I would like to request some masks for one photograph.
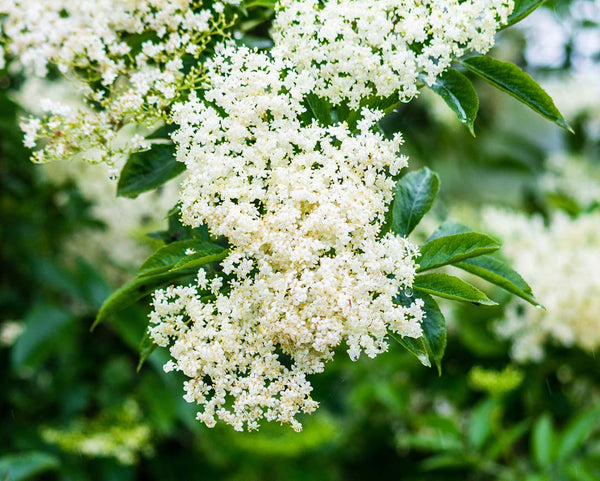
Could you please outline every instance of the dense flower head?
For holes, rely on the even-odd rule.
[[[456,58],[470,51],[485,53],[493,44],[495,32],[505,23],[514,6],[513,0],[400,0],[329,0],[322,2],[315,0],[281,0],[273,30],[275,44],[274,55],[293,61],[297,68],[309,73],[314,83],[314,93],[329,98],[335,105],[347,100],[352,109],[358,109],[362,99],[374,95],[385,97],[397,94],[402,101],[408,101],[418,93],[418,83],[431,84]]]
[[[128,123],[153,124],[167,117],[172,104],[181,99],[202,81],[203,71],[198,59],[214,36],[222,36],[230,23],[221,3],[216,3],[210,8],[203,8],[201,0],[190,0],[0,0],[1,36],[5,56],[22,66],[28,73],[43,77],[47,75],[49,66],[54,64],[63,75],[75,80],[75,86],[90,104],[88,108],[74,110],[56,103],[49,105],[44,120],[34,119],[24,125],[28,146],[33,147],[42,139],[46,145],[34,155],[37,161],[61,159],[91,149],[98,150],[85,158],[110,161],[115,153],[128,154],[139,149],[135,144],[120,149],[112,145],[117,132]]]
[[[182,127],[173,137],[178,147],[178,159],[186,164],[189,173],[181,195],[183,221],[195,227],[205,222],[213,236],[226,236],[232,248],[222,264],[225,280],[200,272],[196,286],[170,288],[155,294],[151,333],[158,345],[169,345],[174,360],[166,368],[182,370],[190,379],[186,385],[186,398],[205,406],[198,418],[213,426],[216,416],[238,429],[256,429],[261,418],[301,427],[294,415],[315,410],[317,403],[309,397],[312,389],[307,375],[321,372],[339,344],[345,343],[351,359],[357,359],[362,351],[372,357],[387,349],[385,337],[388,330],[410,337],[420,337],[422,313],[420,300],[405,308],[393,302],[399,290],[412,286],[417,248],[405,239],[390,234],[379,236],[394,184],[391,176],[407,164],[405,158],[396,154],[401,142],[399,135],[388,141],[372,130],[380,114],[366,110],[355,135],[343,124],[326,127],[313,122],[305,126],[299,119],[303,111],[302,96],[309,84],[284,61],[228,44],[208,66],[211,85],[205,92],[206,103],[194,98],[175,107],[174,119]]]
[[[600,278],[598,274],[600,270],[600,212],[585,214],[573,219],[561,213],[555,214],[547,226],[541,216],[530,217],[520,214],[490,209],[484,212],[484,218],[490,229],[503,237],[505,254],[514,262],[515,269],[529,281],[537,298],[546,309],[535,308],[515,298],[507,307],[504,319],[497,326],[498,333],[512,342],[512,356],[519,361],[539,361],[544,357],[544,344],[553,343],[565,346],[577,346],[590,352],[600,346]]]

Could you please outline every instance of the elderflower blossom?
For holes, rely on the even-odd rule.
[[[24,124],[27,146],[42,145],[33,159],[40,162],[65,158],[89,150],[96,150],[87,160],[112,162],[118,154],[127,155],[140,147],[133,144],[116,148],[112,143],[120,129],[131,122],[150,126],[168,118],[171,104],[182,99],[203,80],[203,70],[199,58],[213,37],[223,35],[232,22],[221,6],[204,8],[199,0],[37,0],[0,0],[0,16],[2,20],[0,35],[5,57],[11,58],[28,73],[42,77],[47,75],[49,65],[55,65],[63,75],[77,80],[74,85],[90,105],[77,110],[54,102],[48,104],[47,115],[40,121],[34,118]]]
[[[410,337],[421,336],[422,301],[416,299],[408,308],[393,302],[399,290],[412,286],[417,248],[407,240],[391,234],[378,237],[395,181],[390,177],[406,165],[406,157],[396,155],[401,142],[399,135],[388,141],[372,130],[381,113],[365,111],[356,136],[344,124],[324,127],[314,122],[307,125],[301,122],[303,96],[312,86],[307,75],[295,73],[288,62],[226,44],[207,65],[211,82],[205,93],[205,103],[194,97],[174,107],[174,118],[180,129],[172,136],[178,147],[178,159],[185,163],[189,174],[180,196],[183,222],[195,226],[205,223],[214,236],[226,236],[232,248],[222,264],[226,282],[200,271],[196,285],[169,288],[155,292],[150,334],[158,345],[169,346],[172,359],[164,369],[180,371],[190,378],[185,384],[185,400],[204,406],[197,418],[212,427],[218,418],[238,430],[259,428],[260,419],[290,424],[296,431],[302,428],[295,415],[314,411],[319,404],[310,397],[312,387],[307,376],[324,371],[324,364],[333,358],[336,347],[345,342],[349,356],[356,361],[362,351],[371,358],[388,349],[385,337],[388,330]]]
[[[518,361],[540,361],[544,355],[544,345],[551,342],[565,346],[577,346],[590,352],[600,346],[600,276],[600,229],[600,212],[589,213],[573,219],[561,213],[555,214],[547,227],[540,216],[528,217],[524,215],[491,209],[484,211],[485,224],[504,239],[504,252],[513,262],[514,267],[530,284],[538,299],[547,309],[538,309],[515,298],[507,307],[504,318],[497,326],[497,331],[501,337],[512,340],[512,357]]]
[[[585,157],[569,154],[562,152],[556,152],[549,156],[547,160],[547,165],[548,169],[540,178],[540,185],[543,191],[547,193],[553,194],[557,193],[572,198],[578,205],[584,209],[588,208],[594,205],[600,205],[600,166]]]
[[[485,53],[493,45],[495,32],[505,23],[514,6],[513,0],[345,0],[307,1],[281,0],[272,33],[275,42],[274,55],[293,61],[297,68],[309,73],[314,84],[314,93],[330,99],[335,105],[347,100],[351,109],[358,109],[362,99],[374,95],[385,97],[397,94],[400,101],[407,101],[417,95],[419,81],[432,85],[437,77],[457,58],[470,51]]]

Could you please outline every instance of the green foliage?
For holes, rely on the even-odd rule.
[[[476,92],[472,84],[468,78],[458,71],[454,69],[448,69],[430,88],[441,97],[456,115],[459,121],[465,125],[474,137],[474,122],[477,116],[479,105],[479,100]]]
[[[486,305],[490,306],[497,305],[497,303],[488,298],[485,293],[457,277],[442,273],[428,273],[419,275],[415,278],[414,287],[416,291],[456,301],[473,303],[477,305]]]
[[[506,27],[514,24],[520,21],[529,15],[535,10],[543,4],[547,0],[515,0],[515,5],[513,11],[509,17]]]
[[[447,340],[446,325],[445,319],[436,301],[430,296],[424,293],[420,293],[419,297],[423,300],[424,304],[423,309],[425,316],[422,323],[423,335],[423,339],[427,347],[428,353],[432,357],[440,375],[442,372],[442,359],[444,355]]]
[[[459,233],[446,236],[438,237],[428,241],[420,247],[420,256],[417,261],[419,265],[418,272],[425,271],[447,265],[454,264],[467,259],[480,256],[496,251],[501,247],[496,240],[484,234],[469,232],[464,233]]]
[[[394,194],[394,200],[391,210],[391,231],[401,236],[408,236],[418,224],[423,217],[431,208],[439,189],[439,176],[426,167],[417,171],[410,172],[403,176],[397,183]]]
[[[153,144],[150,150],[138,153],[132,154],[123,168],[117,184],[117,195],[119,196],[135,198],[142,193],[159,187],[164,183],[182,173],[185,169],[185,165],[176,161],[174,154],[174,146],[170,144]]]
[[[461,61],[468,70],[497,88],[509,94],[535,111],[568,131],[573,132],[571,128],[555,105],[550,96],[526,73],[517,66],[509,62],[502,61],[485,56],[474,56]]]
[[[531,289],[518,273],[511,268],[505,260],[496,255],[486,255],[472,259],[468,259],[455,264],[455,266],[490,282],[523,299],[537,307],[541,307],[534,297]]]
[[[205,428],[194,419],[196,407],[182,400],[182,376],[162,372],[169,353],[154,346],[146,335],[148,302],[136,302],[157,287],[193,280],[199,265],[212,273],[227,248],[220,239],[211,239],[206,229],[182,226],[178,208],[169,213],[167,229],[151,235],[165,243],[136,278],[111,296],[103,308],[104,328],[90,335],[87,329],[116,281],[106,279],[99,266],[75,259],[66,249],[67,240],[84,229],[102,229],[76,186],[50,184],[29,162],[21,143],[17,107],[0,91],[0,204],[1,230],[0,328],[10,321],[22,324],[23,332],[12,345],[0,345],[0,447],[0,480],[35,479],[54,481],[167,481],[200,477],[213,480],[355,480],[372,478],[374,468],[382,479],[445,481],[590,481],[600,479],[600,442],[598,405],[599,360],[576,349],[550,349],[544,361],[516,368],[510,364],[508,347],[492,333],[511,293],[536,305],[531,288],[499,253],[483,253],[499,244],[459,223],[445,222],[421,246],[421,264],[431,270],[442,266],[444,271],[418,274],[414,291],[398,292],[398,303],[409,306],[417,297],[425,301],[424,337],[417,339],[395,337],[389,352],[374,359],[347,360],[344,346],[322,375],[315,376],[313,398],[321,403],[319,411],[303,420],[306,430],[298,435],[276,424],[264,424],[259,433],[238,433],[226,427]],[[492,199],[528,212],[544,212],[556,206],[532,188],[536,176],[542,174],[545,150],[557,134],[538,130],[534,142],[518,135],[528,127],[509,114],[512,130],[495,124],[502,101],[482,95],[478,118],[478,141],[474,143],[466,130],[451,130],[417,104],[403,105],[381,123],[406,133],[404,149],[413,164],[426,163],[430,168],[407,173],[399,181],[388,227],[398,234],[423,239],[427,236],[419,222],[432,207],[442,178],[444,189],[430,216],[446,218],[448,207],[459,201],[477,206]],[[48,428],[73,433],[74,420],[93,427],[100,413],[114,412],[131,396],[140,406],[142,422],[153,427],[154,455],[143,453],[138,465],[123,467],[115,459],[96,459],[68,448],[81,438],[64,437],[62,446],[44,441],[41,434]],[[457,114],[469,128],[477,111],[450,72],[443,87]],[[457,268],[501,288],[489,293],[500,305],[481,309],[471,304],[489,298],[479,289],[446,273]],[[323,122],[352,118],[352,112],[311,99],[311,115]],[[145,178],[143,163],[126,182],[131,196],[159,186],[171,173],[157,179]],[[462,304],[441,305],[452,328],[447,331],[443,312],[427,290],[439,297],[468,293]],[[541,2],[518,1],[510,22],[518,20]],[[260,41],[267,23],[249,12],[253,36]],[[247,2],[246,8],[259,10],[275,6],[271,1]],[[122,432],[122,420],[112,419],[104,432]],[[445,366],[441,377],[413,360],[414,355],[423,365]],[[584,149],[597,149],[597,141],[583,138]],[[568,201],[570,211],[576,215],[580,208]],[[568,202],[555,196],[555,204]]]

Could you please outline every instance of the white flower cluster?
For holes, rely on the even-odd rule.
[[[422,313],[420,299],[406,309],[393,301],[399,290],[412,286],[416,248],[405,239],[390,234],[378,237],[394,184],[391,176],[407,164],[405,158],[396,154],[402,139],[385,140],[381,134],[371,132],[380,114],[364,110],[357,135],[352,135],[345,124],[328,127],[301,123],[302,97],[311,86],[307,76],[295,73],[289,64],[255,52],[227,45],[207,64],[212,84],[205,93],[205,103],[194,98],[175,107],[174,119],[182,127],[175,135],[179,160],[185,162],[189,173],[181,195],[183,220],[193,226],[206,223],[213,235],[226,235],[232,247],[222,266],[227,279],[208,279],[202,270],[195,286],[170,288],[155,294],[151,333],[158,345],[169,345],[173,361],[166,368],[179,370],[191,378],[186,384],[186,399],[204,406],[197,417],[211,427],[218,417],[238,429],[257,429],[261,418],[291,424],[296,431],[302,427],[294,415],[315,410],[318,404],[309,397],[312,389],[307,375],[321,372],[337,346],[345,341],[351,359],[357,359],[363,350],[370,358],[387,349],[385,336],[388,329],[403,336],[420,337]]]
[[[457,58],[470,51],[485,53],[493,45],[495,32],[506,21],[514,6],[513,0],[320,0],[281,0],[273,31],[275,44],[274,55],[291,60],[299,70],[308,72],[314,84],[314,93],[331,100],[334,105],[346,101],[353,110],[359,109],[361,100],[373,95],[385,97],[397,94],[402,101],[407,101],[417,95],[419,83],[433,84],[436,78]]]
[[[33,119],[24,126],[28,146],[32,147],[42,139],[46,145],[34,156],[37,161],[60,159],[92,147],[100,148],[102,160],[110,161],[115,152],[110,144],[123,125],[134,122],[150,125],[167,116],[173,103],[182,99],[186,92],[198,86],[204,75],[197,61],[211,38],[223,34],[228,24],[222,3],[215,3],[211,9],[203,9],[199,0],[0,0],[1,38],[6,56],[13,58],[29,72],[39,76],[47,75],[49,64],[55,65],[62,74],[76,78],[83,95],[91,104],[89,108],[73,111],[61,105],[52,105],[45,120]],[[132,145],[117,151],[126,154],[137,148]],[[191,59],[195,65],[186,68],[183,62]]]
[[[543,191],[550,194],[561,194],[573,199],[584,210],[596,204],[600,205],[600,165],[596,165],[593,160],[582,156],[572,155],[562,152],[555,152],[548,157],[547,162],[547,171],[540,177],[540,185]]]
[[[507,307],[505,317],[497,327],[498,333],[513,342],[512,355],[517,361],[540,361],[543,357],[545,343],[552,342],[566,346],[576,345],[587,351],[592,351],[600,345],[600,231],[600,212],[591,213],[572,219],[561,213],[555,214],[547,227],[540,216],[532,217],[488,208],[483,214],[487,225],[505,241],[503,250],[513,262],[516,270],[529,282],[538,299],[547,309],[538,309],[515,298]]]

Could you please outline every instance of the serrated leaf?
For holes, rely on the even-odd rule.
[[[436,173],[425,167],[416,171],[410,172],[401,178],[396,185],[392,210],[391,230],[395,233],[401,236],[406,236],[410,234],[423,217],[430,209],[435,199],[439,189],[439,178]]]
[[[142,193],[156,188],[185,171],[185,166],[182,162],[177,162],[174,156],[174,146],[171,144],[154,144],[150,150],[132,154],[123,168],[117,186],[117,195],[123,197],[129,197],[134,198]]]
[[[533,428],[531,436],[531,448],[535,462],[540,469],[545,469],[549,467],[553,461],[554,441],[555,435],[554,430],[550,416],[547,414],[543,414],[536,422]]]
[[[57,457],[49,453],[34,451],[10,454],[5,454],[0,457],[0,479],[3,481],[19,481],[28,479],[47,471],[57,469],[60,464]]]
[[[517,272],[512,269],[505,260],[498,256],[494,255],[485,255],[479,257],[465,260],[454,264],[454,266],[477,276],[500,287],[509,292],[523,299],[537,307],[543,307],[535,298],[530,287]]]
[[[529,15],[546,1],[544,0],[515,0],[514,2],[515,6],[511,14],[509,15],[507,23],[503,28],[510,26],[520,21]]]
[[[459,121],[466,125],[470,132],[474,137],[474,122],[477,116],[479,105],[479,100],[476,92],[471,82],[465,75],[454,69],[448,69],[436,81],[430,88],[443,99],[448,106],[456,115]]]
[[[221,260],[227,255],[228,250],[222,246],[201,240],[193,239],[177,241],[162,247],[144,261],[137,274],[139,276],[152,275],[171,270],[179,269],[198,266]],[[185,253],[189,250],[195,251],[190,254]],[[194,260],[194,264],[186,265]]]
[[[473,303],[479,305],[497,305],[497,303],[488,298],[483,292],[459,278],[443,273],[429,273],[416,276],[412,287],[419,292],[424,292],[428,294],[453,300],[463,302]]]
[[[463,65],[470,71],[494,86],[506,92],[528,106],[536,112],[570,132],[574,132],[555,105],[552,99],[535,80],[513,63],[502,61],[485,56],[473,56],[462,61]]]
[[[423,365],[427,367],[431,367],[431,363],[428,356],[426,346],[423,338],[419,338],[403,337],[395,333],[389,332],[388,331],[388,335],[402,346],[408,351],[416,357]]]
[[[472,232],[465,232],[436,238],[428,241],[420,247],[420,256],[417,261],[419,265],[418,272],[456,263],[466,259],[483,255],[498,250],[501,246],[496,240],[484,234]]]
[[[428,350],[431,355],[440,375],[441,375],[441,364],[445,351],[447,339],[446,324],[445,319],[436,301],[430,296],[424,293],[420,293],[419,297],[423,300],[424,304],[423,309],[425,316],[422,322],[423,337]]]
[[[169,271],[158,274],[139,277],[133,279],[111,294],[112,295],[105,301],[97,315],[95,320],[90,329],[91,331],[101,322],[117,311],[121,310],[154,291],[155,290],[168,284],[179,278],[196,273],[192,270],[184,270],[186,271],[169,272]]]
[[[557,457],[561,460],[565,460],[574,454],[586,442],[593,432],[599,428],[600,424],[600,405],[593,409],[577,417],[571,421],[564,431],[559,443]]]

